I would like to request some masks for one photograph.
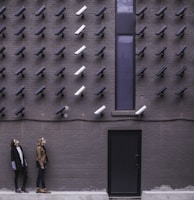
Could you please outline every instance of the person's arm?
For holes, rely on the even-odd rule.
[[[39,145],[37,148],[37,160],[39,163],[42,169],[44,169],[44,164],[42,158],[41,152],[41,148]]]
[[[13,148],[11,151],[11,166],[13,170],[16,170],[16,165],[14,157]]]

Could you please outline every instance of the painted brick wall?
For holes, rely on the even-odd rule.
[[[1,121],[1,141],[2,155],[1,157],[3,165],[1,169],[2,179],[0,184],[0,188],[13,188],[13,174],[10,167],[10,152],[9,145],[11,138],[18,138],[26,152],[27,159],[29,164],[29,172],[28,187],[35,188],[36,171],[35,164],[35,152],[36,142],[38,138],[43,136],[47,138],[50,164],[48,168],[48,187],[57,190],[81,190],[102,189],[106,188],[106,179],[107,153],[106,134],[102,134],[103,127],[103,123],[78,122],[81,120],[103,120],[93,112],[103,105],[106,105],[108,112],[104,115],[104,119],[110,119],[111,115],[110,110],[114,110],[114,91],[115,47],[114,36],[115,24],[113,19],[115,6],[114,4],[106,1],[57,1],[53,2],[46,1],[1,1],[0,7],[6,9],[0,19],[2,27],[4,26],[7,28],[1,36],[1,47],[5,47],[1,59],[1,67],[5,67],[4,76],[0,79],[2,87],[5,87],[4,94],[1,98],[1,106],[5,108]],[[55,114],[57,110],[67,105],[70,109],[63,114],[68,114],[67,118]],[[74,34],[77,29],[83,24],[86,26],[83,37]],[[83,84],[86,88],[83,97],[73,95]],[[87,45],[83,56],[73,54],[83,45]],[[74,74],[81,66],[85,66],[84,76],[75,76]],[[87,7],[83,17],[75,15],[76,12],[81,9],[85,4]],[[106,27],[103,37],[94,35],[102,26]],[[62,26],[65,26],[64,37],[54,35]],[[42,67],[46,67],[43,78],[34,74]],[[96,16],[95,13],[105,6],[106,8],[104,16]],[[95,53],[105,45],[104,56],[95,56]],[[54,16],[65,6],[66,8],[64,14],[64,18]],[[43,13],[45,15],[35,16],[35,14],[43,5],[46,8]],[[65,45],[64,56],[56,56],[55,53]],[[55,73],[65,66],[64,77],[56,76]],[[16,72],[25,66],[24,77],[15,75]],[[24,17],[14,15],[24,6],[25,8]],[[106,67],[103,77],[95,75],[102,67]],[[34,94],[43,86],[45,86],[44,96]],[[65,87],[63,96],[56,96],[55,94],[61,87]],[[106,87],[103,97],[95,95],[102,87]],[[45,47],[44,56],[38,56],[34,55],[43,47]],[[24,37],[14,35],[24,26]],[[21,113],[17,115],[14,113],[22,106],[26,107],[21,116]],[[22,95],[16,96],[16,93],[21,86],[25,87]],[[44,35],[34,35],[45,25]],[[14,54],[23,47],[26,48],[22,54],[18,56]]]
[[[109,129],[142,130],[142,190],[169,183],[172,187],[184,187],[188,185],[193,185],[193,150],[193,93],[192,89],[193,81],[192,56],[193,16],[192,9],[194,5],[192,1],[170,1],[136,0],[136,12],[146,5],[147,7],[143,20],[136,16],[136,31],[147,25],[143,39],[136,35],[136,51],[145,46],[147,47],[143,58],[136,57],[136,65],[137,71],[143,66],[147,67],[143,78],[136,78],[136,110],[144,104],[148,107],[142,119],[128,116],[113,117],[110,112],[114,110],[115,99],[115,2],[102,0],[98,1],[57,0],[54,4],[47,1],[7,1],[1,1],[0,6],[6,6],[6,19],[1,18],[1,24],[6,26],[6,37],[1,39],[1,45],[6,47],[5,53],[6,57],[0,60],[2,67],[6,67],[5,78],[0,79],[1,85],[6,87],[5,96],[0,99],[1,105],[5,107],[5,116],[1,119],[0,132],[0,154],[1,166],[0,171],[1,177],[0,188],[13,188],[13,173],[10,166],[10,150],[9,145],[11,138],[18,138],[24,148],[29,166],[29,172],[28,187],[35,188],[36,173],[35,160],[36,139],[43,136],[47,138],[47,147],[50,161],[47,171],[47,185],[49,189],[58,190],[101,190],[107,188],[108,152],[107,134]],[[58,108],[65,105],[69,105],[68,118],[62,118],[54,113]],[[74,55],[75,51],[84,44],[88,47],[83,58]],[[102,105],[107,105],[103,118],[95,116],[93,112]],[[176,17],[174,13],[184,6],[188,6],[183,20]],[[83,37],[77,37],[73,33],[83,24],[87,25]],[[44,19],[33,15],[42,5],[46,6]],[[87,4],[88,8],[83,19],[74,14],[83,6]],[[187,26],[184,38],[179,38],[174,35],[181,26]],[[87,86],[83,97],[77,97],[73,95],[81,85]],[[160,19],[154,15],[162,6],[167,6],[164,18]],[[44,58],[37,58],[34,54],[38,48],[46,46]],[[163,46],[168,46],[164,58],[159,58],[154,54]],[[83,65],[87,66],[83,77],[75,77],[74,72]],[[64,19],[58,18],[54,15],[64,4],[66,8]],[[103,6],[107,7],[104,18],[95,17],[95,12]],[[103,25],[107,26],[103,38],[95,36],[96,30]],[[97,49],[102,46],[106,46],[104,57],[98,58],[94,55]],[[26,26],[25,37],[21,38],[13,34],[22,26]],[[34,73],[42,66],[46,67],[45,78],[35,76]],[[25,117],[16,116],[15,112],[20,105],[25,106]],[[165,24],[167,29],[163,38],[160,38],[154,34]],[[26,47],[24,58],[15,56],[14,53],[22,46]],[[21,85],[25,85],[24,97],[16,97],[15,92]],[[42,26],[46,26],[44,38],[35,36],[35,32]],[[53,35],[60,26],[65,26],[64,38]],[[43,84],[46,88],[44,97],[38,97],[34,94]],[[24,19],[13,15],[23,6],[26,8]],[[164,77],[159,79],[155,74],[164,66],[168,67]],[[94,95],[98,88],[103,86],[107,87],[102,98]],[[96,77],[95,73],[104,65],[106,68],[104,78]],[[184,66],[188,67],[183,78],[176,77],[176,72]],[[184,44],[187,48],[182,58],[178,58],[175,54]],[[15,72],[22,66],[26,67],[23,78],[15,76]],[[56,97],[55,91],[62,86],[66,87],[63,97]],[[53,54],[62,46],[65,46],[64,57],[58,57]],[[56,71],[62,66],[66,67],[63,78],[55,76]],[[163,86],[167,87],[164,97],[159,97],[154,94]],[[188,87],[183,96],[179,97],[174,94],[180,87]]]
[[[136,12],[138,13],[142,8],[147,7],[143,18],[136,16],[136,30],[137,32],[146,26],[144,33],[144,37],[136,36],[136,52],[147,46],[143,57],[136,57],[136,71],[138,72],[141,68],[146,67],[143,78],[137,78],[136,85],[137,97],[136,95],[137,108],[144,104],[148,107],[145,116],[145,121],[149,119],[158,121],[157,123],[149,122],[143,125],[143,138],[142,147],[143,151],[142,181],[142,189],[148,189],[164,185],[169,185],[174,188],[185,187],[188,185],[193,185],[192,175],[193,161],[192,154],[193,150],[193,73],[194,73],[192,65],[193,61],[192,51],[193,45],[192,41],[193,35],[193,20],[194,18],[192,10],[194,4],[193,1],[136,1]],[[167,8],[162,19],[155,14],[165,6]],[[165,72],[163,78],[157,77],[156,75],[162,67],[167,67]],[[176,16],[176,13],[186,6],[186,9],[183,18]],[[175,35],[182,27],[186,27],[183,38]],[[165,86],[167,88],[163,97],[157,96],[156,93]],[[182,79],[176,75],[183,67],[187,68]],[[162,57],[154,55],[166,46],[165,55]],[[178,90],[187,87],[183,96],[181,97],[175,94]],[[182,58],[176,55],[183,47],[187,47]],[[155,35],[165,26],[167,27],[164,33],[163,37]]]

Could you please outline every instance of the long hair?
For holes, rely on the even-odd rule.
[[[15,146],[14,141],[14,139],[12,139],[10,143],[10,147],[13,148]]]

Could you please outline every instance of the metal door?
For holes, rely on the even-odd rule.
[[[140,196],[141,164],[141,131],[133,130],[109,130],[108,135],[108,192],[110,196]]]

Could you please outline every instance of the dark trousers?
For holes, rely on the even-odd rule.
[[[24,168],[23,168],[19,170],[15,170],[15,176],[14,181],[15,185],[15,189],[18,189],[18,180],[20,176],[20,175],[24,177],[21,178],[23,178],[22,185],[22,189],[25,189],[26,184],[27,180],[27,170],[25,166]]]
[[[41,167],[39,167],[38,172],[38,174],[36,182],[36,187],[40,188],[40,184],[42,187],[42,188],[46,188],[45,181],[45,169],[41,169]]]

